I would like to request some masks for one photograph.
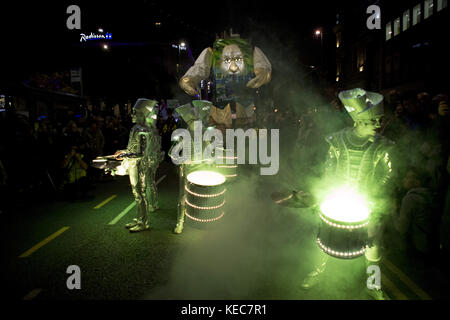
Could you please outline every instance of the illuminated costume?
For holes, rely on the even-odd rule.
[[[368,92],[360,88],[341,92],[338,97],[355,123],[353,128],[346,128],[325,138],[330,145],[325,166],[324,185],[348,185],[356,188],[359,193],[365,195],[371,212],[368,225],[368,237],[365,255],[367,264],[378,264],[382,258],[380,250],[383,218],[386,214],[388,186],[392,173],[390,154],[394,143],[375,132],[380,126],[380,119],[383,115],[383,96],[377,93]],[[317,266],[303,281],[302,287],[307,290],[317,283],[318,276],[324,272],[328,258],[324,253]],[[307,207],[315,203],[310,194],[300,191],[295,191],[288,196],[275,202],[292,201],[302,206]],[[377,298],[383,299],[384,293],[379,289],[374,289],[369,293]],[[334,252],[334,256],[341,253]]]
[[[148,213],[159,209],[158,204],[157,188],[155,181],[155,175],[159,164],[162,160],[164,154],[161,150],[161,140],[156,128],[156,124],[158,111],[156,101],[141,98],[137,100],[132,111],[132,120],[135,124],[130,131],[129,140],[126,150],[117,151],[115,155],[118,160],[124,158],[121,165],[116,170],[117,174],[124,174],[126,170],[129,175],[132,190],[138,209],[137,216],[132,222],[127,224],[126,227],[131,232],[137,232],[149,229],[148,220]]]
[[[172,152],[173,148],[178,141],[176,141],[169,152],[169,154],[174,161],[179,165],[179,198],[177,210],[177,222],[173,231],[177,234],[182,233],[184,227],[185,213],[185,178],[188,172],[193,170],[193,168],[205,166],[202,160],[204,154],[198,154],[196,155],[192,153],[190,159],[183,159],[181,155],[175,153],[177,152]],[[177,108],[176,111],[186,123],[191,137],[194,137],[194,123],[201,120],[203,128],[207,127],[206,123],[211,111],[211,102],[203,100],[193,100],[191,106],[191,103],[186,104]],[[195,150],[193,143],[193,141],[190,141],[191,146],[191,150]],[[172,137],[177,140],[180,138],[178,137]],[[203,149],[198,150],[203,153]],[[196,160],[196,158],[201,160]]]
[[[271,78],[271,64],[262,51],[257,47],[252,48],[247,41],[237,38],[217,39],[214,43],[213,48],[205,48],[197,59],[195,63],[180,80],[179,85],[188,95],[195,96],[202,92],[201,87],[205,87],[204,99],[211,100],[213,105],[210,116],[210,123],[219,129],[232,128],[232,118],[236,118],[236,126],[248,125],[254,121],[254,90],[269,82]]]

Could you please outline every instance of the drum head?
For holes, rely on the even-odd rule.
[[[202,170],[198,171],[195,171],[188,174],[186,178],[190,183],[201,186],[217,186],[223,184],[226,180],[225,176],[217,172]]]
[[[321,211],[324,215],[332,220],[347,223],[356,223],[366,221],[369,217],[370,211],[364,198],[353,189],[348,187],[342,187],[331,193],[323,202],[320,206]]]

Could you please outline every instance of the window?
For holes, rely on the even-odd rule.
[[[433,0],[425,0],[424,3],[424,19],[426,19],[432,15],[433,13]]]
[[[421,5],[419,4],[413,8],[413,12],[412,23],[413,26],[420,22],[421,14]]]
[[[400,19],[399,17],[395,19],[394,22],[394,36],[398,35],[400,32]]]
[[[447,7],[447,0],[437,0],[437,11],[439,11]]]
[[[403,16],[402,27],[402,31],[403,31],[407,30],[410,26],[410,14],[409,9],[405,11],[404,10]]]
[[[386,41],[390,39],[391,39],[392,35],[392,27],[391,22],[390,22],[386,24]]]

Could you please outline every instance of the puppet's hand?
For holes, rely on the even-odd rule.
[[[259,68],[254,70],[255,76],[254,78],[250,80],[247,84],[247,87],[256,89],[267,83],[271,80],[271,74],[270,70],[266,69],[259,69]]]
[[[198,90],[196,89],[196,85],[193,80],[192,78],[185,76],[186,77],[181,78],[179,82],[180,87],[188,94],[192,96],[194,96],[198,94]]]

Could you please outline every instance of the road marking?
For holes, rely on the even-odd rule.
[[[100,208],[107,203],[116,197],[118,196],[116,195],[112,195],[112,196],[108,198],[96,206],[95,205],[94,209],[98,209]]]
[[[35,298],[42,290],[41,288],[36,288],[38,289],[35,289],[31,291],[26,295],[23,298],[23,300],[31,300]]]
[[[423,300],[432,300],[431,296],[430,296],[416,284],[407,276],[399,269],[387,259],[383,259],[383,264],[395,274],[397,275],[400,280],[418,296]]]
[[[20,255],[19,258],[22,258],[30,256],[33,253],[37,250],[57,237],[71,227],[64,227],[62,228],[48,237],[37,244],[30,249]]]
[[[127,213],[136,205],[136,202],[134,201],[126,208],[117,216],[110,222],[109,221],[109,225],[114,225],[116,223]]]
[[[124,215],[126,215],[136,204],[136,202],[134,201],[129,205],[117,216],[111,221],[107,224],[112,225],[116,224]],[[166,176],[167,175],[163,175],[156,183],[157,186]]]
[[[406,295],[403,294],[394,284],[384,273],[381,273],[381,280],[383,285],[388,288],[389,293],[391,293],[397,301],[398,300],[409,300]]]

